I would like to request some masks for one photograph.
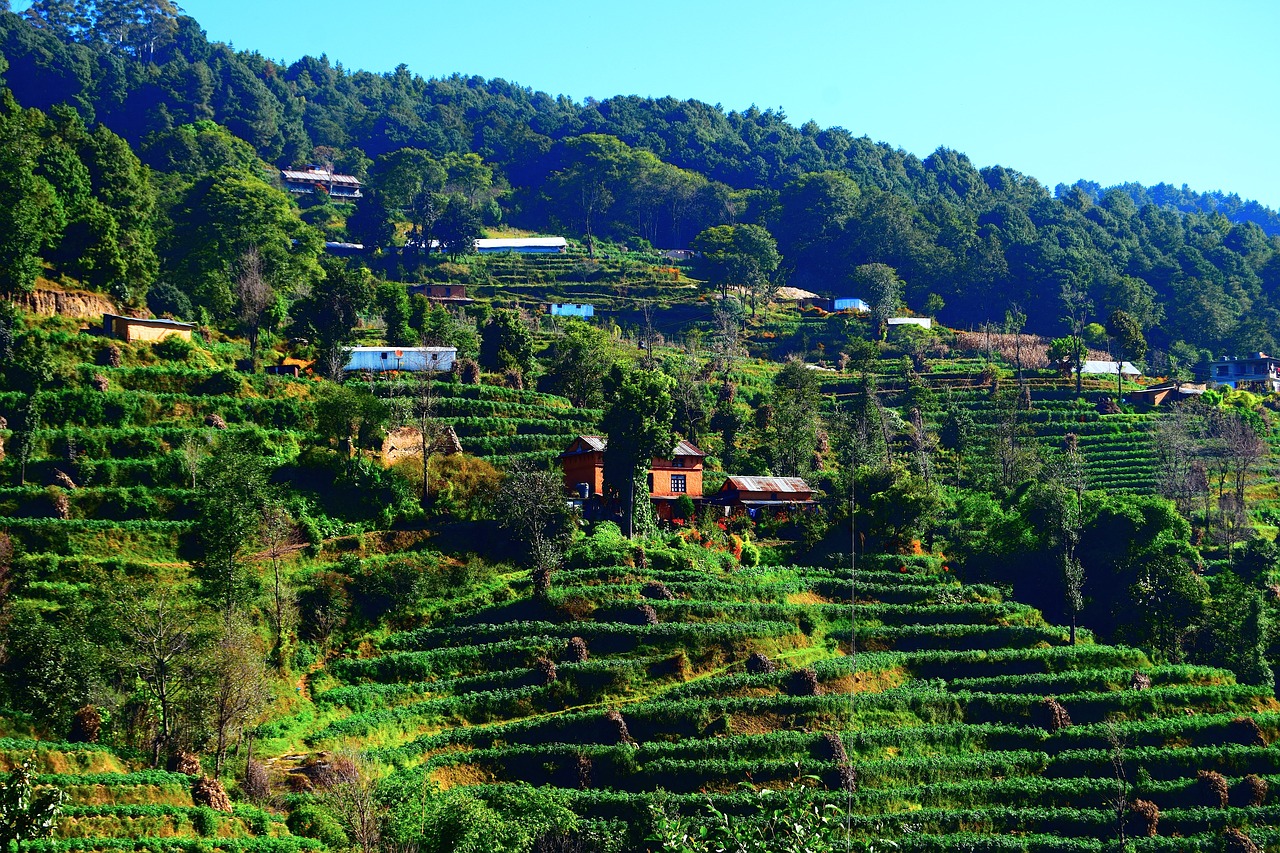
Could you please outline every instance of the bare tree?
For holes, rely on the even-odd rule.
[[[1067,323],[1070,336],[1076,339],[1077,345],[1072,347],[1072,358],[1076,381],[1076,397],[1082,396],[1082,363],[1085,357],[1084,330],[1089,321],[1089,317],[1093,310],[1093,305],[1088,296],[1087,290],[1074,282],[1067,282],[1062,285],[1060,297],[1064,315],[1063,319]]]
[[[1115,723],[1107,722],[1104,727],[1109,746],[1110,758],[1116,783],[1115,795],[1111,802],[1116,822],[1118,849],[1126,848],[1127,822],[1130,790],[1125,765],[1125,744]]]
[[[236,295],[239,303],[237,317],[247,330],[250,346],[250,358],[256,364],[261,329],[268,310],[276,302],[276,295],[265,272],[261,255],[256,247],[250,247],[240,259],[239,268],[236,280]]]
[[[162,589],[157,597],[144,601],[124,601],[120,607],[119,627],[129,645],[123,661],[133,669],[158,706],[159,723],[152,747],[152,766],[159,766],[161,756],[173,746],[181,698],[190,684],[189,674],[186,670],[194,641],[195,619],[193,614],[169,598],[167,591]]]
[[[740,343],[744,318],[744,313],[740,303],[735,299],[726,297],[718,301],[712,313],[713,331],[711,346],[715,369],[727,373],[733,360],[741,354],[741,347]]]
[[[363,853],[372,853],[378,848],[381,837],[382,811],[376,797],[377,784],[366,766],[355,755],[340,755],[333,761],[328,772],[320,777],[321,796],[324,802],[338,817],[349,837]]]
[[[268,701],[267,680],[262,654],[257,647],[257,638],[248,626],[236,619],[223,624],[209,660],[210,672],[209,721],[214,733],[215,745],[215,776],[221,773],[231,740],[238,737]]]
[[[296,600],[283,574],[283,558],[302,542],[297,528],[283,504],[277,500],[269,500],[263,504],[262,540],[264,547],[263,555],[271,562],[272,572],[271,605],[268,615],[274,634],[272,656],[276,666],[282,669],[284,659],[283,652],[285,632],[296,623],[297,614]]]
[[[429,475],[429,464],[433,449],[442,431],[442,426],[435,414],[434,369],[425,369],[415,374],[416,379],[409,390],[409,396],[392,398],[392,415],[401,425],[410,426],[418,431],[419,451],[422,463],[422,486],[420,496],[420,505],[424,512],[428,509],[430,498]]]
[[[1229,462],[1236,502],[1243,507],[1245,503],[1245,490],[1250,474],[1269,453],[1269,447],[1245,417],[1238,413],[1230,412],[1225,418],[1222,427],[1222,436]]]
[[[191,490],[197,488],[197,478],[201,464],[210,454],[211,436],[206,432],[188,434],[184,439],[178,450],[178,456],[182,469],[189,478]]]

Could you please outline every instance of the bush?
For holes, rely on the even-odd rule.
[[[286,820],[286,825],[292,834],[317,840],[332,850],[345,849],[349,844],[348,837],[339,822],[328,812],[314,803],[303,803],[292,810]]]
[[[153,352],[159,357],[167,361],[182,362],[187,361],[194,350],[193,344],[176,334],[171,334],[152,345]]]

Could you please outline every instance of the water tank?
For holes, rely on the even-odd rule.
[[[591,484],[583,482],[585,483],[577,483],[575,487],[579,497],[584,501],[588,500],[591,495]]]

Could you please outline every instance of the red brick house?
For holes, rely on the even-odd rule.
[[[731,476],[726,478],[720,491],[710,498],[708,502],[724,506],[727,514],[737,508],[746,509],[753,518],[762,508],[776,511],[781,508],[807,509],[816,505],[812,498],[813,491],[802,478],[788,477]]]
[[[653,457],[647,477],[650,495],[661,518],[670,518],[674,502],[686,495],[695,501],[701,501],[703,494],[703,462],[705,454],[688,441],[680,440],[668,458]],[[578,436],[566,451],[559,456],[564,476],[565,489],[585,500],[603,494],[604,451],[607,445],[607,436]]]

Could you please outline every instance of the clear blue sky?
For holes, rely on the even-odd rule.
[[[187,0],[181,4],[214,38],[282,60],[323,53],[348,67],[384,72],[402,62],[424,77],[458,73],[497,77],[573,99],[629,94],[699,99],[731,109],[781,107],[796,125],[811,119],[924,155],[943,145],[966,153],[978,167],[999,163],[1029,173],[1048,185],[1085,178],[1108,185],[1125,181],[1184,183],[1197,190],[1220,189],[1280,207],[1280,46],[1280,4],[1271,0],[1106,0],[1017,0],[978,2],[934,0],[767,1],[741,0],[516,2],[277,0]]]

